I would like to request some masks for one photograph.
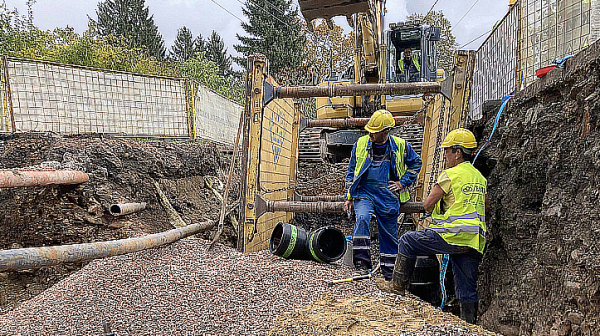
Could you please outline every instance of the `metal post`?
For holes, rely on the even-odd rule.
[[[181,228],[159,233],[136,238],[132,238],[113,241],[57,246],[18,249],[4,250],[0,251],[0,272],[21,270],[89,260],[125,254],[139,251],[164,245],[207,230],[213,227],[216,222],[211,220],[207,222],[189,225]]]
[[[279,87],[273,87],[273,95],[276,99],[281,98],[299,98],[322,97],[351,96],[389,95],[394,94],[404,94],[402,95],[433,93],[437,93],[441,92],[441,87],[440,83],[434,82],[414,82],[412,83],[378,83],[360,84],[340,85],[318,86]]]
[[[67,184],[77,184],[87,182],[89,178],[88,174],[77,171],[0,171],[0,188],[17,187],[42,186],[53,184],[58,184],[62,185]]]
[[[256,202],[256,216],[257,218],[268,212],[293,212],[316,213],[344,213],[344,202],[294,202],[272,201],[266,200],[259,195],[257,195]],[[424,213],[423,202],[406,202],[400,208],[400,213]]]
[[[344,119],[303,119],[304,125],[300,128],[303,129],[309,127],[327,127],[342,128],[359,127],[363,127],[368,124],[369,118],[348,118]],[[411,121],[412,117],[394,117],[395,125],[400,125],[407,121]]]
[[[9,132],[14,133],[16,130],[16,124],[14,114],[14,109],[13,105],[11,89],[10,84],[10,78],[8,68],[8,63],[7,58],[5,55],[2,59],[4,71],[4,77],[6,82],[5,85],[6,95],[5,99],[7,100],[9,110],[11,127],[12,128]]]

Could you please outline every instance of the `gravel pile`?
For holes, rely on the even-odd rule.
[[[328,288],[324,281],[351,275],[351,270],[340,264],[319,264],[309,261],[287,260],[272,255],[267,251],[245,254],[219,244],[211,253],[205,252],[209,242],[201,239],[186,239],[165,247],[91,262],[85,267],[39,295],[0,317],[0,335],[102,335],[102,322],[110,322],[116,335],[265,335],[273,325],[275,317],[283,312],[290,311],[313,302],[325,293],[341,296],[349,296],[377,290],[371,281]]]
[[[284,313],[302,309],[320,299],[339,300],[364,295],[382,304],[356,307],[365,315],[374,312],[382,317],[376,310],[387,311],[396,306],[407,314],[418,314],[418,318],[435,315],[435,323],[444,315],[443,321],[453,321],[454,317],[410,298],[400,298],[382,293],[369,281],[327,287],[325,281],[349,276],[352,270],[340,264],[319,264],[311,261],[287,260],[275,256],[266,251],[244,254],[223,245],[217,245],[213,252],[207,253],[208,240],[186,239],[161,248],[94,261],[39,295],[0,317],[0,335],[101,335],[103,322],[109,322],[115,335],[266,335],[276,324],[276,317]],[[287,334],[281,326],[284,320],[279,321],[276,335],[302,335],[302,329]],[[335,310],[325,307],[318,310],[337,314]],[[414,325],[414,331],[424,324]],[[435,310],[438,315],[426,313]]]

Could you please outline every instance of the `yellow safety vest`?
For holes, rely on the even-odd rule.
[[[412,61],[416,68],[419,73],[421,69],[421,68],[417,55],[412,55]],[[398,61],[398,65],[400,69],[400,72],[404,73],[404,58],[400,58]]]
[[[486,238],[485,207],[485,197],[487,189],[487,181],[478,170],[473,167],[470,162],[463,162],[452,168],[444,170],[451,181],[451,185],[455,200],[445,213],[441,214],[441,199],[435,206],[432,215],[433,222],[429,227],[440,234],[445,241],[452,245],[467,246],[471,247],[482,253],[485,247]]]
[[[348,199],[352,199],[350,192],[353,188],[360,177],[368,167],[364,165],[368,158],[367,146],[369,142],[369,136],[367,135],[360,138],[357,142],[355,154],[356,158],[356,163],[352,185],[348,190]],[[389,136],[393,140],[396,146],[392,153],[392,159],[396,169],[396,173],[399,179],[405,174],[407,168],[404,162],[405,140],[395,136]],[[409,200],[410,196],[408,191],[405,191],[399,194],[399,200],[404,203]]]

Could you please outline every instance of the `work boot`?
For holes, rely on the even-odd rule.
[[[398,292],[394,287],[392,283],[392,281],[387,281],[383,278],[376,278],[375,281],[376,286],[382,291],[388,293],[400,295],[404,295],[404,293]]]
[[[471,324],[476,324],[477,318],[478,306],[478,302],[460,302],[460,318]]]
[[[395,264],[392,276],[392,280],[391,282],[395,292],[400,295],[404,295],[407,288],[415,267],[416,258],[409,258],[404,255],[399,253],[396,258]]]
[[[352,262],[354,262],[355,270],[353,273],[353,277],[361,276],[370,274],[369,273],[369,266],[366,261],[358,259],[356,259]]]

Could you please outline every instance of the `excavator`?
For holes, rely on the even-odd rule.
[[[313,20],[325,19],[330,29],[333,25],[332,18],[344,15],[355,34],[355,51],[353,65],[341,74],[331,73],[317,85],[322,86],[375,83],[419,82],[426,81],[441,81],[446,78],[443,69],[437,69],[438,59],[436,44],[440,39],[440,28],[425,25],[418,21],[390,23],[388,29],[384,31],[385,0],[299,0],[299,5],[310,31],[313,27]],[[385,108],[395,116],[410,116],[422,109],[424,102],[423,94],[413,95],[355,96],[346,97],[316,98],[316,119],[333,119],[369,117],[376,109]],[[312,128],[303,131],[300,135],[299,155],[301,160],[339,162],[349,157],[352,146],[358,138],[367,133],[363,129],[348,129]],[[399,67],[399,61],[404,58],[408,47],[411,53],[410,58],[417,64],[414,71],[409,73]],[[413,144],[423,133],[414,127],[402,135]]]

